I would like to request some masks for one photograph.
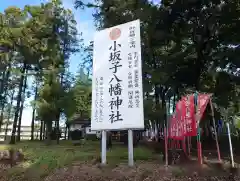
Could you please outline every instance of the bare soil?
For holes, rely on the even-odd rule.
[[[82,180],[87,181],[173,181],[177,180],[181,181],[228,181],[226,180],[235,181],[240,181],[240,178],[236,175],[231,174],[228,168],[223,165],[217,165],[213,166],[208,163],[200,167],[197,163],[194,162],[183,165],[179,165],[166,167],[158,163],[148,162],[138,162],[135,166],[130,168],[126,164],[122,164],[114,166],[102,166],[99,164],[88,163],[86,162],[84,163],[75,163],[69,167],[64,168],[56,170],[56,171],[44,179],[47,181],[67,181],[65,180],[72,181]]]

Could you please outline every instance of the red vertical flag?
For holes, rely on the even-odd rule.
[[[198,105],[199,117],[199,121],[202,119],[203,115],[208,104],[210,99],[210,95],[208,94],[199,94],[198,97]]]
[[[169,137],[176,140],[183,140],[184,136],[196,136],[197,134],[197,124],[200,124],[196,122],[195,114],[194,95],[189,95],[184,97],[179,101],[177,102],[175,111],[171,119],[170,118],[169,131]],[[209,103],[210,95],[206,94],[199,94],[198,97],[198,107],[199,115],[199,119],[200,121],[202,117],[208,103]]]
[[[197,129],[195,117],[194,104],[194,95],[189,95],[187,96],[182,98],[182,99],[185,104],[184,108],[186,109],[183,112],[183,116],[184,124],[186,128],[185,133],[184,135],[187,136],[196,136],[197,134]]]
[[[184,132],[182,118],[182,112],[183,100],[182,102],[181,100],[177,102],[175,111],[171,119],[170,119],[169,136],[171,138],[177,140],[182,140],[184,136]]]

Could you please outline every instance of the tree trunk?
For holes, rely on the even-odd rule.
[[[56,130],[56,136],[57,144],[59,144],[60,136],[59,122],[60,121],[57,121]]]
[[[5,130],[5,134],[4,139],[6,142],[8,130],[9,120],[8,118],[6,123]],[[10,117],[10,116],[9,115],[9,117]]]
[[[8,69],[4,71],[2,76],[3,80],[1,83],[0,88],[0,96],[4,91],[4,98],[8,97],[7,96],[7,92],[8,94],[7,89],[8,81],[10,76],[10,72],[11,64],[9,64],[8,67]],[[1,129],[3,121],[4,112],[5,104],[5,100],[1,105],[0,126],[0,131],[1,133]],[[1,99],[2,99],[2,97],[0,98],[1,101],[4,101],[2,100]]]
[[[35,140],[34,139],[34,130],[35,132],[34,128],[35,114],[35,108],[33,108],[32,116],[31,127],[31,141]]]
[[[25,93],[27,85],[27,69],[25,72],[24,82],[22,94],[21,101],[20,114],[18,120],[18,128],[17,141],[20,141],[21,139],[21,127],[22,115],[24,107],[25,97]]]
[[[43,122],[43,140],[47,139],[46,138],[46,124],[44,120]]]
[[[1,109],[0,122],[0,134],[2,131],[2,129],[1,129],[3,122],[4,113],[5,101],[1,99],[5,99],[2,97],[2,95],[4,91],[4,85],[5,87],[4,82],[6,71],[6,70],[2,72],[2,81],[0,83],[0,94],[1,98],[0,96],[1,105]],[[6,92],[5,93],[6,95]]]
[[[176,99],[176,94],[174,92],[173,103],[173,113],[175,111]]]
[[[42,141],[42,134],[43,124],[41,120],[40,127],[40,141]]]
[[[69,139],[70,141],[71,133],[69,125],[67,128],[68,128],[67,132],[68,131],[67,137],[68,141]]]
[[[22,75],[21,75],[19,87],[17,99],[17,103],[15,112],[14,117],[13,127],[12,132],[10,144],[15,144],[16,141],[15,136],[17,125],[18,118],[20,109],[20,105],[21,101],[23,88],[24,80],[24,74],[26,70],[26,64],[24,64],[24,65],[21,72]]]
[[[46,124],[46,129],[47,135],[46,144],[49,145],[51,144],[51,138],[52,126],[52,122],[50,121],[49,120]]]
[[[35,117],[36,107],[34,102],[34,104],[32,114],[31,129],[31,139],[33,142],[34,138],[34,125]],[[36,101],[37,100],[38,86],[36,82],[35,93],[34,101]],[[42,129],[42,122],[41,124],[41,128],[39,129]]]
[[[59,143],[60,136],[59,133],[60,135],[59,128],[59,124],[60,116],[60,112],[57,116],[56,123],[55,121],[56,135],[56,139],[58,145]]]
[[[66,124],[65,128],[64,137],[65,141],[67,138],[67,129],[68,129]]]
[[[21,107],[20,108],[20,112],[18,120],[18,125],[17,126],[18,128],[17,131],[18,129],[17,134],[17,140],[15,141],[19,142],[21,139],[21,123],[23,110],[24,104],[24,100],[22,100]]]
[[[8,69],[4,68],[6,69],[2,71],[1,69],[1,78],[2,76],[1,80],[2,79],[0,83],[0,93],[1,95],[4,91],[4,89],[5,85],[4,87],[5,81],[4,82],[6,75],[6,70]]]
[[[65,139],[66,141],[67,139],[67,134],[69,133],[68,130],[69,126],[68,121],[69,123],[68,118],[65,123],[65,135],[64,133],[65,137],[64,135]],[[69,135],[68,136],[69,138]]]
[[[6,140],[7,139],[8,127],[10,121],[13,104],[14,96],[15,91],[13,90],[11,97],[11,101],[10,104],[11,106],[8,113],[7,121],[5,129],[5,139],[3,140]]]
[[[44,140],[43,139],[43,121],[41,119],[40,132],[40,141]]]
[[[2,131],[2,126],[4,118],[4,111],[5,105],[3,102],[1,109],[0,122],[0,134]]]

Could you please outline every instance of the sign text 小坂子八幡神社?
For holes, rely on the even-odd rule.
[[[140,35],[140,23],[139,19],[134,21],[130,22],[100,31],[95,34],[94,39],[93,66],[92,89],[92,107],[91,130],[97,130],[142,129],[144,128],[143,101],[142,78],[141,44]]]

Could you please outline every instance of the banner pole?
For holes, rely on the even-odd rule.
[[[197,128],[197,141],[198,155],[198,159],[201,166],[203,163],[202,156],[202,152],[201,137],[201,129],[199,125],[200,124],[199,115],[199,111],[198,98],[198,94],[197,91],[194,95],[194,101],[196,109],[195,118],[196,118]]]
[[[185,154],[187,155],[186,146],[186,138],[185,135],[182,141],[182,147]]]
[[[214,129],[216,144],[217,150],[219,163],[220,161],[221,163],[220,149],[219,148],[218,137],[216,129],[216,125],[215,120],[214,111],[211,98],[210,99],[210,104],[212,115]]]
[[[166,126],[164,126],[164,130],[165,136],[164,134],[165,140],[165,163],[167,167],[168,165],[168,141],[167,130]]]
[[[188,154],[190,158],[191,155],[191,139],[190,141],[191,137],[190,136],[186,138],[189,138],[187,139],[188,143]]]
[[[203,162],[202,157],[202,152],[201,137],[201,129],[199,125],[198,126],[198,133],[197,138],[198,152],[198,156],[199,162],[202,166]]]

